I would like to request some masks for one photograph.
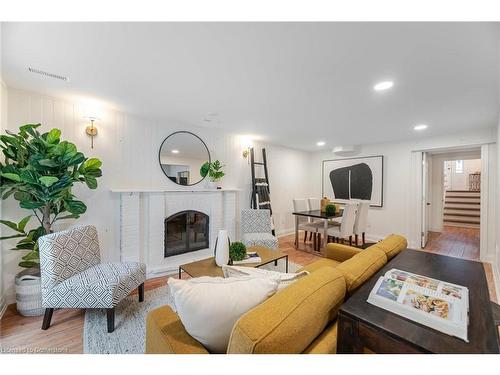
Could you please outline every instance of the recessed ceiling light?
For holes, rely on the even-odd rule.
[[[374,85],[373,89],[376,91],[383,91],[389,89],[393,87],[394,83],[393,81],[383,81]]]
[[[178,154],[179,152],[179,150],[174,149],[170,151],[172,152],[170,153]]]
[[[428,125],[424,124],[419,124],[415,126],[414,125],[414,130],[418,131],[427,129],[428,127]]]
[[[324,146],[325,144],[325,142],[323,141],[319,141],[315,144],[318,146]]]

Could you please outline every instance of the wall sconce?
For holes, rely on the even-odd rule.
[[[94,137],[98,134],[98,130],[94,123],[94,122],[99,120],[98,118],[89,116],[90,117],[86,117],[90,122],[91,123],[90,125],[86,127],[86,134],[90,136],[91,138],[91,147],[93,150],[94,141]]]
[[[250,153],[250,150],[253,146],[251,138],[247,136],[241,136],[240,141],[242,148],[242,154],[243,158],[247,159]]]

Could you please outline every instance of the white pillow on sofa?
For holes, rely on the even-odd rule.
[[[182,280],[170,278],[168,282],[178,314],[184,327],[189,334],[207,348],[211,353],[225,353],[233,326],[242,315],[265,300],[277,291],[278,281],[268,278],[243,277],[235,278],[207,277],[200,277],[187,280]]]
[[[253,267],[235,266],[223,265],[222,269],[224,277],[266,277],[278,281],[278,291],[282,290],[301,278],[308,275],[310,273],[307,271],[303,271],[295,273],[286,273],[258,268]]]

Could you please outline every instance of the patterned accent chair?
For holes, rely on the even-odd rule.
[[[46,235],[38,239],[39,246],[42,290],[42,307],[46,309],[42,327],[43,331],[49,328],[54,308],[103,308],[107,310],[107,324],[108,332],[114,332],[115,306],[133,290],[138,288],[140,302],[144,301],[144,284],[146,273],[146,264],[135,262],[101,263],[97,229],[93,226],[85,226]]]
[[[273,249],[278,249],[278,241],[276,237],[272,235],[272,223],[271,221],[270,210],[262,209],[258,210],[254,209],[244,209],[241,213],[241,225],[242,241],[247,247],[260,246]]]

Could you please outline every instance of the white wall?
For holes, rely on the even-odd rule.
[[[2,79],[2,28],[4,24],[0,23],[0,134],[4,132],[4,129],[6,125],[7,117],[7,112],[6,108],[7,100],[7,90]],[[6,305],[4,290],[3,273],[3,260],[1,242],[0,245],[0,318],[3,313],[4,309]],[[2,217],[2,202],[0,198],[0,217]],[[0,237],[3,235],[4,231],[1,225],[0,228]]]
[[[103,260],[117,260],[119,252],[119,196],[110,192],[110,188],[138,188],[183,189],[165,177],[158,163],[158,149],[163,139],[174,131],[187,130],[199,135],[206,143],[213,159],[219,159],[225,166],[226,177],[222,180],[222,187],[242,189],[239,193],[239,208],[249,207],[250,198],[250,167],[243,157],[239,136],[225,133],[214,129],[190,127],[180,124],[149,120],[111,110],[100,109],[98,127],[99,133],[94,142],[94,149],[90,149],[90,140],[85,133],[86,124],[82,114],[83,108],[78,104],[69,102],[35,93],[8,88],[8,114],[7,129],[14,131],[22,124],[41,122],[43,132],[55,127],[62,129],[62,137],[75,143],[80,151],[89,157],[99,157],[103,162],[103,177],[98,180],[98,190],[90,190],[83,186],[76,186],[74,194],[88,205],[88,211],[78,220],[78,224],[95,223],[99,229]],[[291,198],[297,196],[308,196],[308,169],[309,153],[272,145],[266,146],[268,159],[273,208],[278,234],[290,232],[293,228],[291,214],[292,208]],[[5,258],[4,277],[9,303],[13,300],[13,277],[20,270],[17,265],[19,253],[8,250],[14,242],[3,241],[3,254]],[[10,198],[4,202],[3,218],[16,220],[27,214]],[[75,225],[76,221],[68,221],[64,226]]]
[[[384,155],[384,206],[380,208],[369,208],[367,236],[372,239],[380,239],[392,233],[401,234],[411,239],[415,230],[413,211],[416,209],[411,201],[411,195],[413,176],[412,169],[412,151],[419,151],[452,147],[477,146],[487,143],[496,142],[496,129],[486,128],[469,132],[429,139],[422,139],[418,141],[367,145],[361,146],[355,156],[365,156]],[[330,152],[313,153],[311,168],[311,179],[314,183],[314,194],[317,196],[321,194],[321,161],[327,159],[335,159],[335,155]],[[495,156],[496,148],[492,144],[491,151]],[[419,243],[410,243],[411,247],[416,247]],[[496,156],[492,162],[495,169]]]

